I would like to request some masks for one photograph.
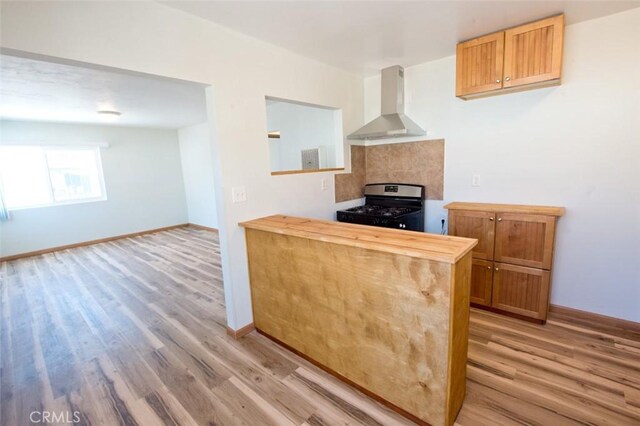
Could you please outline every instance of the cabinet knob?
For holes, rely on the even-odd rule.
[[[510,77],[505,77],[505,81],[510,81]]]
[[[494,221],[494,217],[490,217],[489,219],[490,221]]]
[[[500,79],[498,79],[497,78],[496,83],[500,83]]]
[[[491,267],[492,266],[487,266],[487,270],[488,268],[490,271]]]
[[[499,271],[499,267],[498,269],[496,266],[495,271]]]
[[[502,218],[498,218],[498,222],[501,222],[502,220]]]

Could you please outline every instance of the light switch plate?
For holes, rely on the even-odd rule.
[[[243,186],[239,186],[241,187],[233,187],[232,190],[232,202],[235,203],[246,202],[247,200],[246,192],[246,188]]]
[[[321,181],[321,188],[324,192],[325,191],[328,189],[327,180],[326,178],[322,178]]]
[[[479,186],[480,186],[480,175],[478,174],[474,174],[472,177],[472,186],[476,187]]]

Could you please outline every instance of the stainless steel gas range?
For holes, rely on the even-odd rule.
[[[425,190],[424,186],[410,184],[383,183],[379,184],[369,184],[365,186],[364,193],[366,198],[364,205],[344,210],[337,211],[337,221],[344,222],[417,231],[424,231],[424,219],[425,211],[424,206]]]

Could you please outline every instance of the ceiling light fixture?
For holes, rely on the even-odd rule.
[[[122,115],[120,112],[112,110],[98,110],[97,113],[105,117],[111,117],[113,118],[118,117]]]

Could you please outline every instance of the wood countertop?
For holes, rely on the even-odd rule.
[[[545,206],[524,205],[510,204],[478,203],[472,202],[452,202],[444,206],[445,209],[454,210],[479,211],[487,212],[512,213],[535,214],[561,217],[565,214],[565,207]]]
[[[280,215],[275,215],[240,223],[242,227],[315,240],[398,254],[446,263],[454,264],[468,253],[477,244],[477,240],[473,239],[369,226],[322,220]]]

